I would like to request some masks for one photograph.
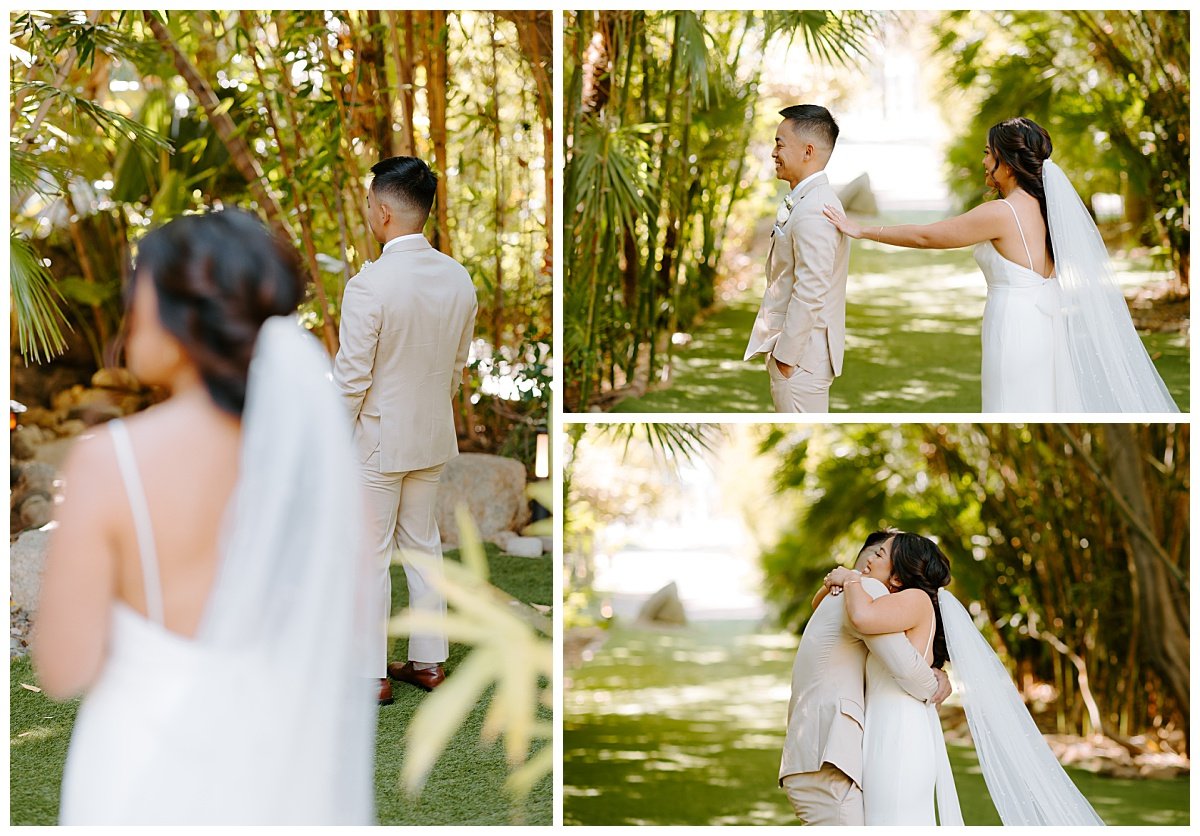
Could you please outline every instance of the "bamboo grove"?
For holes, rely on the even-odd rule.
[[[808,435],[779,427],[764,438],[763,449],[779,453],[778,486],[798,498],[796,517],[779,543],[763,554],[768,587],[789,627],[799,627],[833,555],[851,555],[867,532],[884,524],[938,537],[952,565],[952,589],[961,600],[977,602],[977,622],[1006,659],[1028,699],[1038,701],[1031,687],[1046,682],[1054,688],[1052,731],[1075,733],[1101,732],[1137,753],[1161,746],[1185,747],[1190,717],[1189,561],[1190,428],[1185,425],[987,425],[864,426]]]
[[[428,232],[435,246],[461,260],[475,279],[481,303],[470,379],[459,402],[459,434],[477,447],[529,458],[549,401],[549,356],[552,279],[552,15],[548,12],[320,11],[96,12],[18,13],[11,15],[11,275],[15,346],[25,358],[42,364],[71,347],[60,366],[82,353],[93,368],[119,363],[122,278],[141,234],[181,213],[230,204],[254,210],[295,248],[311,284],[302,314],[331,352],[336,349],[339,299],[346,282],[378,249],[365,222],[364,191],[373,162],[396,153],[421,155],[442,176]]]
[[[618,390],[642,392],[669,363],[673,334],[688,327],[714,300],[715,281],[733,210],[752,183],[748,146],[759,121],[755,100],[765,44],[775,38],[798,39],[815,61],[844,62],[859,54],[878,21],[872,13],[842,12],[589,11],[565,14],[564,78],[565,138],[564,207],[566,229],[564,311],[564,401],[568,409],[585,409]]]

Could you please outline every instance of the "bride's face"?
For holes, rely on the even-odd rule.
[[[996,189],[998,185],[995,180],[992,173],[996,166],[996,160],[994,155],[990,146],[985,146],[983,160],[983,164],[985,176],[985,185],[989,188]]]
[[[894,538],[889,538],[880,545],[868,558],[864,576],[874,578],[889,586],[892,575],[892,569],[891,550]]]

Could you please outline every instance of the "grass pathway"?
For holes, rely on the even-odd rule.
[[[569,825],[709,825],[794,824],[795,818],[783,792],[776,785],[796,639],[791,635],[759,632],[754,624],[743,622],[696,623],[681,631],[661,632],[616,627],[592,660],[569,673],[564,695],[564,822]],[[1189,818],[1189,780],[1118,780],[1068,769],[1073,780],[1108,824],[1141,825],[1187,825]],[[965,823],[999,825],[972,748],[953,744],[949,748]]]
[[[980,412],[980,331],[987,288],[969,250],[927,251],[894,248],[856,241],[852,245],[848,292],[846,349],[843,374],[831,387],[831,412]],[[761,283],[755,283],[755,290],[729,303],[693,330],[691,343],[675,351],[671,386],[619,402],[613,412],[772,412],[766,369],[761,361],[741,361],[761,296]],[[1157,333],[1143,337],[1149,351],[1182,411],[1188,411],[1190,400],[1189,346],[1181,333]]]
[[[431,773],[422,795],[409,799],[398,786],[405,752],[404,731],[425,694],[415,688],[394,684],[395,704],[380,708],[376,752],[376,806],[380,825],[511,825],[514,812],[503,787],[507,772],[501,745],[482,746],[479,735],[491,695],[474,708]],[[14,825],[52,825],[56,823],[62,771],[78,701],[59,704],[22,687],[22,683],[36,684],[28,658],[10,664],[10,823]],[[552,604],[551,556],[534,559],[507,556],[488,546],[492,582],[515,598],[528,603]],[[534,788],[522,812],[524,825],[552,825],[552,782],[548,775]],[[408,599],[402,567],[393,567],[393,607],[404,607]],[[453,644],[447,668],[451,675],[469,648]],[[396,639],[392,658],[406,659],[406,639]],[[457,559],[457,552],[446,553],[447,558]]]

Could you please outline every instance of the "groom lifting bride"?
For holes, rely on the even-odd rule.
[[[834,567],[813,600],[814,612],[805,629],[795,658],[787,731],[778,779],[800,820],[809,825],[963,825],[937,707],[952,692],[941,665],[951,662],[987,788],[1004,825],[1097,825],[1103,823],[1054,758],[1003,667],[965,609],[946,588],[950,581],[950,562],[934,542],[918,535],[885,529],[869,535],[852,569]]]
[[[383,160],[372,167],[373,179],[367,195],[367,217],[373,236],[383,247],[380,257],[348,282],[343,298],[339,348],[332,375],[354,422],[353,438],[361,470],[373,560],[376,625],[368,638],[369,675],[380,681],[379,704],[386,705],[393,701],[389,678],[430,691],[446,679],[442,665],[449,653],[444,634],[412,634],[407,663],[389,662],[387,626],[391,608],[390,566],[395,549],[412,549],[434,555],[440,568],[441,540],[435,513],[438,485],[445,463],[458,453],[452,403],[468,358],[477,308],[476,292],[468,273],[457,261],[433,248],[422,232],[436,196],[437,176],[418,158],[400,156]],[[410,608],[420,612],[445,614],[446,604],[428,571],[405,562]]]

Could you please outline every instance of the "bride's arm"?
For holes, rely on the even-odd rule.
[[[959,216],[929,224],[918,225],[914,224],[887,226],[862,226],[850,220],[837,207],[826,205],[824,215],[843,233],[853,238],[871,240],[902,247],[926,249],[952,249],[974,245],[997,238],[1005,232],[1012,213],[1000,208],[998,201],[988,201]]]
[[[917,589],[908,589],[874,599],[862,587],[861,581],[845,583],[846,613],[849,622],[860,632],[866,634],[878,634],[904,632],[918,625],[924,613],[920,598],[929,599],[925,593]]]
[[[74,446],[64,469],[64,499],[55,512],[56,526],[50,537],[40,595],[38,612],[32,640],[32,654],[39,684],[49,698],[62,701],[78,695],[97,678],[103,662],[108,638],[110,614],[115,593],[116,562],[113,535],[109,522],[118,514],[105,500],[114,493],[112,485],[119,480],[112,442],[107,432],[100,432],[94,437],[80,439]]]

